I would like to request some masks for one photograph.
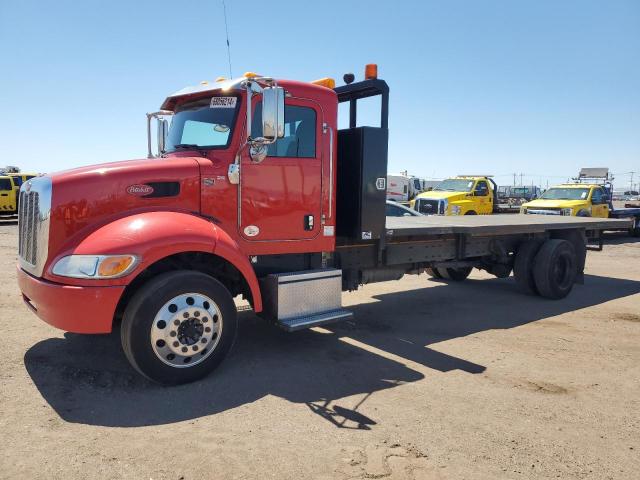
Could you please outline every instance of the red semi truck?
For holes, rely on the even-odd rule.
[[[47,323],[66,331],[89,334],[109,333],[119,321],[123,351],[134,368],[148,378],[167,385],[195,381],[212,371],[225,358],[236,337],[237,315],[233,297],[243,295],[257,314],[289,331],[325,324],[352,316],[341,305],[341,292],[366,284],[423,272],[452,281],[463,280],[474,267],[503,278],[513,273],[520,290],[556,300],[567,295],[575,282],[582,281],[587,244],[600,239],[601,231],[619,221],[589,218],[529,216],[423,217],[385,218],[389,90],[373,65],[367,67],[365,80],[354,83],[352,74],[345,75],[345,85],[336,88],[331,78],[309,83],[273,79],[252,74],[186,88],[166,98],[159,112],[147,115],[149,158],[79,168],[32,179],[20,190],[18,283],[27,306]],[[376,96],[381,99],[380,126],[356,127],[358,100]],[[337,109],[341,101],[350,104],[349,128],[337,130]],[[157,155],[151,152],[151,124],[157,121]]]

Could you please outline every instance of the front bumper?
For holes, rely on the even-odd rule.
[[[125,288],[124,286],[104,286],[94,287],[62,285],[31,276],[18,266],[17,271],[18,284],[21,291],[26,305],[42,320],[55,327],[68,332],[88,334],[107,333],[111,332],[115,310]]]

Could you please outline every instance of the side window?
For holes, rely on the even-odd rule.
[[[12,183],[8,177],[3,177],[5,178],[0,178],[0,190],[4,191],[13,189]]]
[[[268,147],[268,156],[273,157],[281,157],[316,158],[316,112],[312,108],[289,105],[285,105],[285,122],[284,137],[279,139]],[[261,113],[262,106],[259,102],[255,109],[252,121],[252,136],[257,137],[262,136]]]
[[[486,181],[480,181],[476,184],[475,191],[475,195],[480,196],[486,196],[488,193],[488,187]]]
[[[23,182],[22,181],[22,177],[20,176],[14,176],[13,179],[16,186],[21,186]]]
[[[602,189],[598,188],[597,188],[593,190],[591,202],[592,201],[593,204],[600,204],[604,203],[604,195]]]
[[[403,193],[406,194],[408,193],[408,185],[405,184],[403,187]]]

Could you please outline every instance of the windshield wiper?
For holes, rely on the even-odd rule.
[[[173,148],[176,149],[194,149],[199,150],[203,149],[202,147],[197,144],[186,144],[183,143],[179,144],[173,145]]]

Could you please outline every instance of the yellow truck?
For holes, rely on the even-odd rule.
[[[411,207],[422,214],[431,215],[474,215],[491,214],[497,211],[497,185],[489,175],[462,175],[444,180],[436,186],[433,190],[421,193],[410,203]]]
[[[630,219],[629,233],[634,236],[640,236],[640,208],[614,208],[611,198],[612,184],[599,184],[571,183],[558,185],[550,188],[543,193],[540,198],[524,204],[521,207],[520,213],[525,214],[573,216],[586,217]]]

